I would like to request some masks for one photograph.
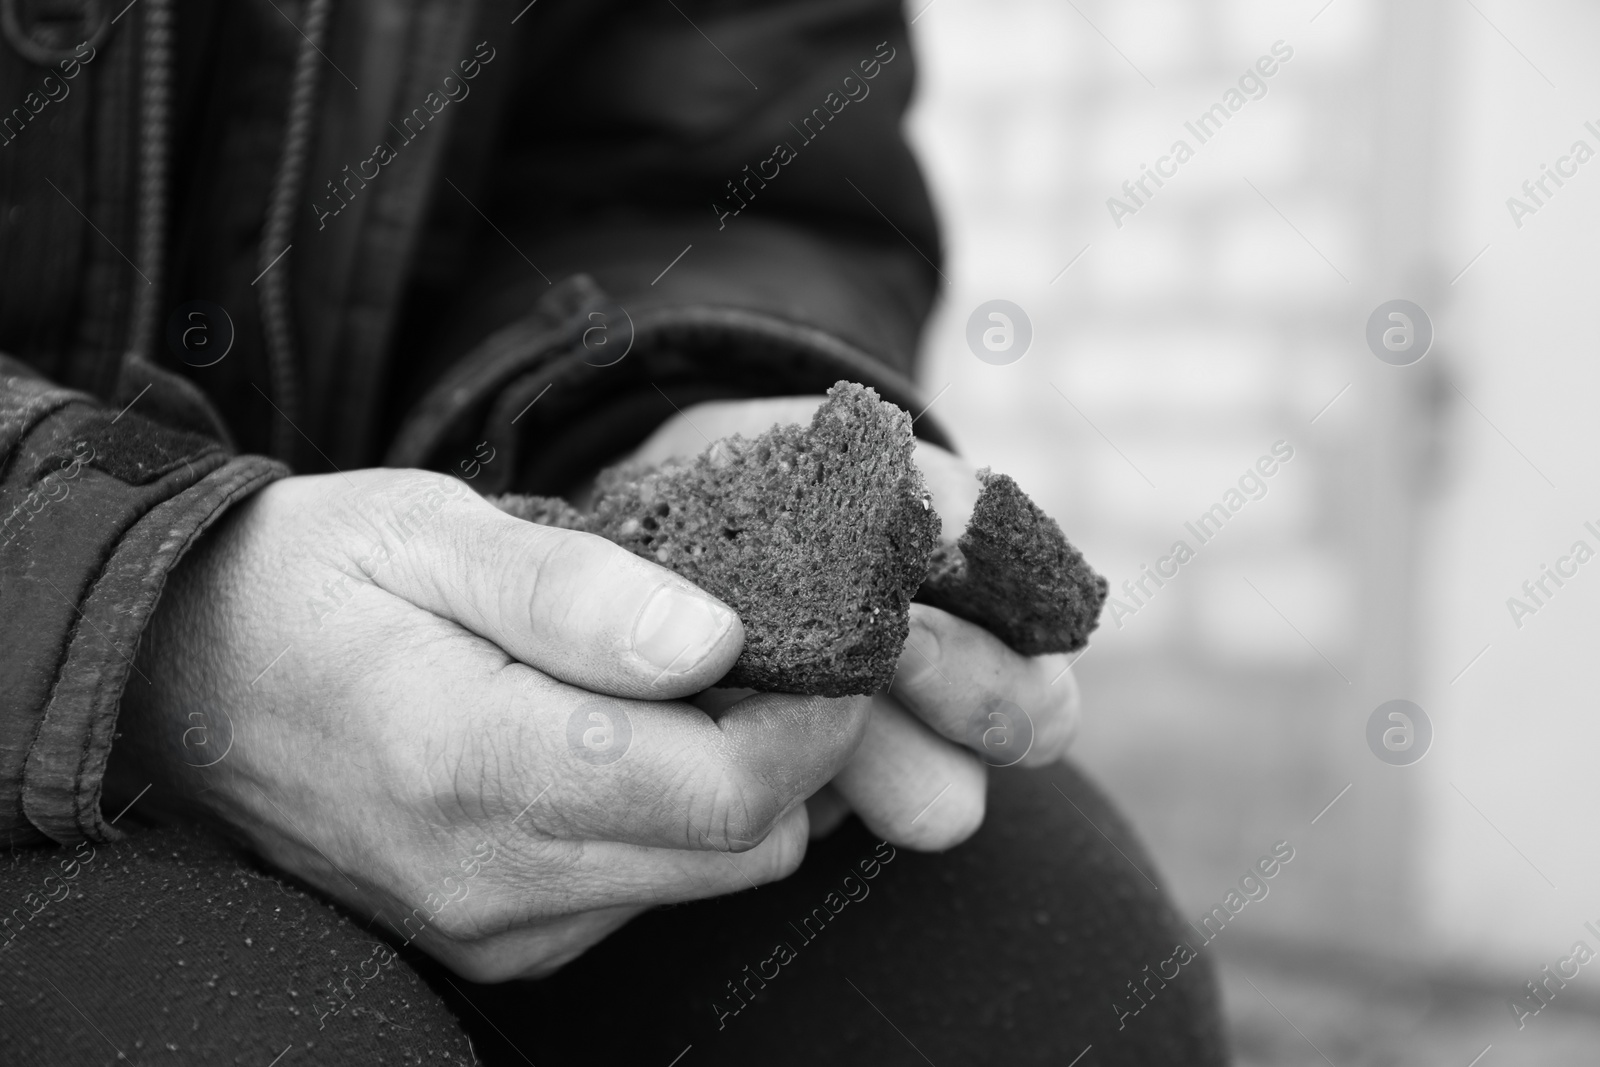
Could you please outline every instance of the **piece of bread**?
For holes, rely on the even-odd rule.
[[[681,574],[734,608],[745,627],[746,647],[722,685],[830,696],[871,693],[889,684],[908,632],[908,609],[938,535],[939,523],[912,455],[910,417],[863,385],[839,382],[807,426],[777,426],[752,440],[737,435],[717,441],[700,457],[647,470],[625,464],[600,473],[592,512],[585,514],[550,498],[502,497],[491,501],[513,515],[546,524],[593,532]]]
[[[1108,593],[1108,582],[1089,567],[1081,553],[1069,543],[1056,521],[1042,512],[1010,477],[983,468],[977,475],[983,487],[966,530],[955,544],[942,543],[933,551],[925,581],[914,598],[981,625],[1024,656],[1073,651],[1085,647]]]
[[[939,523],[914,462],[910,417],[863,385],[840,381],[806,427],[780,425],[751,440],[738,435],[716,441],[697,458],[648,469],[627,463],[600,473],[592,510],[583,513],[560,499],[514,495],[489,498],[501,510],[532,522],[595,533],[681,574],[734,608],[745,626],[746,648],[721,685],[830,696],[873,693],[889,684],[909,630],[908,611],[913,597],[983,626],[1025,655],[1081,649],[1094,628],[1108,586],[1008,476],[979,472],[984,485],[967,530],[956,543],[938,545]]]

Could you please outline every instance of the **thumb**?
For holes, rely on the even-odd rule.
[[[372,579],[381,587],[423,609],[450,620],[495,643],[510,656],[567,683],[606,695],[651,699],[679,698],[709,687],[731,668],[743,647],[744,628],[732,609],[677,574],[594,535],[537,525],[502,513],[476,494],[468,492],[445,504]],[[438,484],[429,479],[426,489],[439,493]],[[406,502],[396,502],[397,519]]]

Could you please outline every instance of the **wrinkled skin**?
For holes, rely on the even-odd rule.
[[[267,858],[477,982],[548,974],[649,906],[734,892],[787,876],[800,864],[809,837],[832,828],[851,810],[896,846],[941,850],[966,839],[982,822],[987,761],[1008,763],[1026,739],[1025,766],[1058,759],[1074,732],[1079,698],[1064,657],[1021,658],[979,628],[918,604],[893,688],[872,698],[822,698],[707,690],[738,658],[744,633],[732,611],[676,575],[593,536],[532,525],[502,514],[453,478],[417,471],[371,470],[280,480],[226,514],[175,570],[145,636],[123,704],[106,783],[106,806],[117,808],[152,783],[140,812],[216,822]],[[698,405],[665,425],[639,451],[645,460],[698,452],[710,437],[808,418],[820,398]],[[967,465],[922,444],[917,453],[947,531],[960,530],[978,489]],[[1015,702],[1032,721],[1029,736],[993,729],[984,706],[997,697]]]

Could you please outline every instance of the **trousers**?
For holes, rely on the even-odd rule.
[[[1173,974],[1162,968],[1180,946],[1202,947],[1159,888],[1157,868],[1108,799],[1080,770],[1065,762],[1042,770],[994,770],[985,825],[969,841],[943,854],[916,854],[877,840],[854,818],[811,846],[799,871],[784,881],[720,898],[658,908],[639,917],[550,978],[490,985],[471,984],[411,949],[391,947],[380,929],[258,863],[227,841],[191,825],[139,828],[120,843],[13,851],[0,882],[0,1062],[7,1064],[435,1064],[618,1064],[693,1067],[728,1064],[1051,1065],[1058,1067],[1221,1066],[1229,1062],[1209,958],[1202,951]]]

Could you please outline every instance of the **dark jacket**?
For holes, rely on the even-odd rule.
[[[485,493],[517,488],[555,494],[637,443],[674,409],[708,398],[817,393],[841,377],[864,381],[915,412],[912,355],[935,289],[938,245],[932,209],[899,127],[914,75],[898,0],[136,0],[0,0],[0,828],[9,842],[114,837],[99,810],[100,781],[141,633],[171,568],[219,514],[284,474],[387,464],[452,470]],[[918,433],[942,440],[926,417]]]

